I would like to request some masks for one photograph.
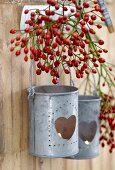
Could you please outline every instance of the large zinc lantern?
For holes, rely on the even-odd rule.
[[[29,98],[30,120],[30,125],[29,146],[29,151],[31,155],[42,157],[65,157],[74,155],[79,152],[78,151],[78,90],[76,87],[70,86],[55,85],[53,86],[47,85],[49,86],[42,86],[32,87],[29,91]]]
[[[95,157],[99,155],[99,122],[100,104],[100,98],[96,96],[79,96],[78,108],[79,112],[79,153],[69,158],[74,159],[90,159]]]

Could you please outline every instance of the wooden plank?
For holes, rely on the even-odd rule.
[[[4,101],[3,96],[3,79],[2,70],[3,72],[2,64],[2,60],[0,60],[0,153],[4,153],[4,141],[5,143],[4,138],[4,118],[3,105]],[[1,48],[3,48],[2,45],[3,47],[3,42],[1,38],[0,40],[0,44]],[[2,54],[2,49],[0,49],[0,57]]]
[[[19,4],[17,5],[26,4],[45,4],[46,2],[46,0],[0,0],[0,4]]]

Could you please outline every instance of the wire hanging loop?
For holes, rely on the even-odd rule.
[[[29,87],[28,92],[29,90],[29,96],[27,97],[34,96],[35,92],[35,91],[34,87],[36,87],[31,84],[33,84],[32,81],[33,83],[33,78],[34,70],[36,66],[35,65],[35,61],[33,60],[31,60],[29,71]]]
[[[93,75],[94,85],[93,95],[96,96],[98,96],[98,92],[96,83],[96,79],[94,75],[92,74]]]
[[[75,84],[72,78],[72,75],[70,67],[68,67],[70,76],[70,81],[69,79],[70,83],[70,86],[75,86]],[[62,68],[59,79],[59,83],[56,85],[61,84],[60,81],[60,79],[64,71]]]

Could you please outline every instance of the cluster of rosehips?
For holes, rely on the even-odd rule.
[[[115,105],[112,104],[112,103],[115,99],[111,96],[110,96],[103,94],[103,100],[101,102],[101,107],[100,122],[100,130],[101,134],[100,141],[102,147],[104,147],[106,143],[110,146],[109,152],[112,153],[113,149],[115,149]]]
[[[59,2],[55,0],[47,0],[48,7],[44,11],[44,15],[38,8],[35,12],[31,11],[30,19],[25,22],[29,27],[24,30],[24,34],[15,36],[11,41],[12,47],[11,45],[10,51],[15,51],[15,56],[24,55],[24,60],[28,62],[28,59],[34,60],[36,64],[36,74],[39,75],[44,71],[49,74],[53,77],[52,82],[57,85],[60,74],[59,73],[59,68],[61,65],[66,75],[70,73],[70,67],[74,68],[77,78],[83,78],[84,74],[88,74],[91,72],[96,75],[97,69],[101,64],[105,63],[105,59],[100,56],[102,52],[106,53],[109,52],[101,47],[105,42],[101,39],[96,42],[93,40],[92,35],[96,34],[94,27],[101,29],[102,25],[97,23],[96,21],[99,16],[101,21],[106,21],[102,14],[103,10],[98,4],[97,0],[86,2],[82,2],[80,6],[76,0],[68,0],[72,4],[70,11],[71,15],[64,14],[70,9],[66,5],[67,0],[63,1]],[[17,33],[17,30],[11,28],[10,33],[13,34]],[[57,13],[60,8],[63,12],[63,14]],[[28,14],[30,11],[25,9],[25,14]],[[53,19],[56,14],[58,16],[57,20]]]

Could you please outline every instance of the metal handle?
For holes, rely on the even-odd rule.
[[[114,32],[114,29],[111,17],[110,16],[108,9],[106,5],[105,0],[98,0],[98,3],[100,6],[104,11],[103,10],[103,15],[106,19],[105,23],[107,27],[109,32],[112,33]]]
[[[71,70],[69,66],[69,70],[70,74],[69,72],[70,76],[70,86],[75,86],[74,82],[72,78]],[[64,70],[61,70],[60,77],[61,77]],[[61,84],[59,80],[59,83],[57,84]],[[60,78],[58,79],[60,80]]]
[[[34,96],[35,92],[34,86],[32,85],[33,83],[32,84],[33,80],[33,76],[35,67],[36,69],[35,62],[34,60],[31,60],[29,71],[29,87],[28,91],[29,93],[28,97],[33,96]]]

